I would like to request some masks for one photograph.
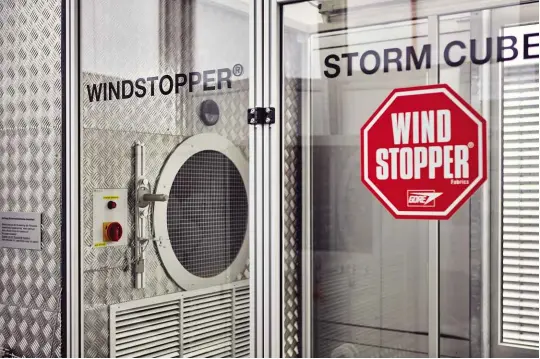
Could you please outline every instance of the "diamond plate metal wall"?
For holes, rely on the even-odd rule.
[[[62,121],[61,104],[61,2],[56,0],[18,1],[9,0],[0,2],[0,211],[42,212],[42,249],[38,251],[4,248],[0,248],[0,346],[9,346],[17,356],[42,357],[60,356],[61,344],[60,340],[61,254],[61,165],[62,161],[61,130]]]
[[[153,185],[164,162],[173,149],[189,136],[208,131],[216,132],[232,141],[248,156],[247,127],[244,123],[245,109],[242,105],[248,101],[247,83],[233,84],[233,89],[209,96],[205,94],[194,94],[190,101],[190,114],[185,116],[173,115],[188,120],[189,130],[182,134],[163,135],[165,134],[98,129],[85,126],[83,133],[83,190],[84,256],[85,356],[108,356],[108,326],[99,325],[107,314],[108,305],[126,301],[150,297],[176,292],[181,290],[168,276],[153,245],[148,246],[146,252],[146,288],[138,290],[133,288],[133,272],[130,264],[133,260],[132,240],[134,235],[132,217],[128,217],[130,232],[127,233],[130,246],[99,248],[92,248],[92,194],[95,189],[104,188],[132,188],[134,179],[133,174],[133,158],[132,147],[136,140],[146,144],[146,172]],[[222,112],[220,123],[210,128],[204,127],[196,115],[198,102],[211,97],[219,104]],[[91,104],[83,104],[83,117],[86,113],[86,109]],[[128,205],[133,210],[134,202],[130,197]],[[172,105],[167,111],[174,112],[176,107]],[[248,276],[246,263],[246,273],[239,280]],[[126,101],[125,106],[134,106]],[[111,102],[111,106],[119,105]],[[156,111],[164,111],[161,107]],[[162,116],[161,112],[155,116]]]
[[[301,80],[287,79],[285,83],[284,122],[284,167],[283,232],[283,292],[284,328],[283,326],[284,346],[283,350],[286,357],[298,357],[300,353],[300,334],[301,272],[301,229],[302,223],[301,210],[302,176],[300,126]]]
[[[203,92],[201,88],[189,93],[183,88],[179,94],[147,96],[143,98],[96,102],[88,102],[87,85],[104,82],[124,80],[94,73],[83,72],[81,78],[82,104],[82,157],[83,175],[82,183],[84,254],[84,354],[88,357],[109,357],[108,307],[112,304],[182,291],[169,277],[153,244],[147,247],[145,266],[146,285],[144,289],[134,289],[132,268],[134,227],[132,215],[128,217],[129,230],[127,234],[128,246],[97,248],[92,247],[93,207],[92,200],[93,190],[103,188],[134,188],[134,162],[133,145],[138,140],[146,145],[146,174],[153,186],[165,161],[171,152],[188,137],[205,132],[218,133],[233,142],[248,158],[248,128],[245,119],[249,96],[249,83],[247,79],[232,79],[232,89]],[[161,4],[160,23],[160,67],[159,74],[171,74],[193,70],[190,47],[195,45],[192,1],[171,2],[166,0]],[[199,118],[199,105],[206,99],[213,99],[220,107],[220,121],[215,125],[207,128]],[[248,264],[238,280],[248,278]],[[134,200],[131,196],[128,203],[131,212],[134,208]]]
[[[305,43],[298,39],[306,37],[289,30],[284,33],[285,40],[283,41],[284,47],[285,76],[283,92],[284,96],[283,108],[284,124],[282,131],[284,164],[283,193],[283,314],[283,356],[292,358],[302,356],[301,349],[301,260],[302,220],[302,149],[301,145],[302,95],[302,68],[299,60],[303,57],[306,50]]]

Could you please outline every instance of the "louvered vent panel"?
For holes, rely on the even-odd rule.
[[[502,343],[537,348],[539,344],[539,258],[539,166],[540,162],[539,135],[540,128],[539,97],[539,76],[538,61],[531,64],[514,66],[504,65],[503,89],[502,144],[502,183],[502,300],[501,311]]]
[[[232,339],[233,317],[233,294],[231,290],[193,297],[184,299],[183,334],[182,332],[183,346],[183,357],[228,357],[232,356],[232,349],[233,343]]]
[[[115,354],[116,357],[158,357],[162,356],[171,357],[178,357],[180,354],[180,344],[179,340],[180,328],[180,300],[174,300],[156,304],[143,306],[116,312],[115,323],[115,339],[116,337]]]
[[[111,357],[250,357],[250,341],[249,322],[250,318],[249,281],[243,281],[228,285],[194,291],[190,291],[118,304],[110,307]]]
[[[235,341],[235,350],[234,357],[250,357],[250,308],[249,287],[235,289],[235,331],[234,335]]]

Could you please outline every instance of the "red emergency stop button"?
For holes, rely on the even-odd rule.
[[[117,222],[111,222],[109,223],[104,223],[105,238],[106,239],[104,240],[117,242],[121,239],[123,232],[123,230],[121,224]]]

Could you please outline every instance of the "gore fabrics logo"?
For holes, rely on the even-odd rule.
[[[435,199],[439,197],[443,193],[439,192],[435,192],[434,190],[407,190],[407,207],[435,207]]]

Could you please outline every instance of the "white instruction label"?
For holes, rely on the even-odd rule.
[[[0,212],[0,247],[37,250],[41,250],[41,213],[17,212]]]

